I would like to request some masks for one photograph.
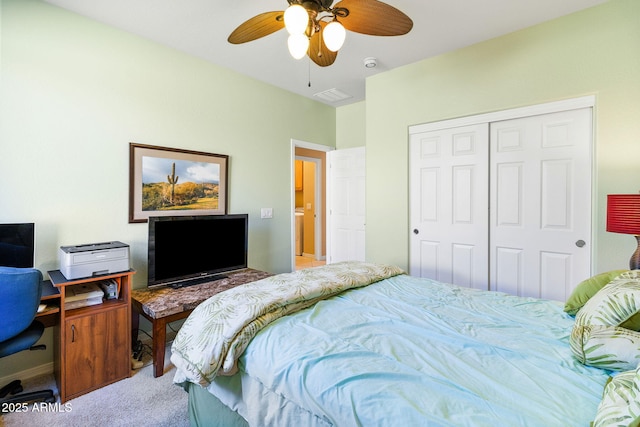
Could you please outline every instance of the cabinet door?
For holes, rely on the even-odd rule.
[[[65,371],[66,396],[88,391],[129,376],[130,362],[130,356],[127,351],[130,335],[127,327],[128,313],[127,306],[76,318],[72,318],[65,321],[66,332],[65,359]]]

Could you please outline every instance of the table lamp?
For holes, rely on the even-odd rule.
[[[638,245],[630,260],[630,270],[640,269],[640,194],[617,194],[607,196],[607,214],[606,231],[611,232],[635,235]]]

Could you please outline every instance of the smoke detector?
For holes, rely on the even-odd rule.
[[[377,65],[377,59],[373,57],[368,57],[364,59],[364,66],[367,68],[375,68]]]

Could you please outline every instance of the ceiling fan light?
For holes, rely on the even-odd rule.
[[[344,27],[337,21],[333,21],[327,24],[323,30],[323,37],[325,46],[332,52],[336,52],[343,46],[346,36],[346,32]]]
[[[309,22],[309,17],[308,13],[304,7],[298,4],[293,4],[286,9],[284,14],[284,18],[285,26],[289,34],[303,34],[306,30],[308,26]]]
[[[288,39],[288,46],[290,54],[296,59],[300,59],[305,56],[308,50],[309,46],[309,41],[308,37],[304,34],[291,34]]]

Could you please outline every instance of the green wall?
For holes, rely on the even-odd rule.
[[[640,154],[640,2],[636,0],[613,0],[602,5],[498,38],[371,77],[367,81],[366,120],[367,176],[367,211],[366,254],[369,261],[388,262],[408,269],[409,255],[408,190],[408,128],[412,125],[589,95],[596,95],[595,121],[594,272],[626,267],[635,246],[633,237],[605,232],[606,194],[640,191],[640,169],[637,164]]]
[[[366,101],[362,101],[338,108],[336,115],[336,148],[343,149],[361,147],[366,145]]]
[[[292,250],[290,246],[291,138],[335,147],[335,109],[282,90],[171,49],[41,2],[30,0],[5,0],[2,4],[2,115],[0,169],[4,177],[0,186],[0,221],[35,221],[37,229],[37,266],[44,271],[57,268],[57,249],[62,245],[114,240],[120,240],[131,245],[133,266],[139,272],[134,281],[136,288],[146,281],[146,224],[128,224],[129,141],[139,143],[225,154],[230,155],[229,212],[250,214],[250,249],[249,262],[252,267],[277,272],[290,271]],[[273,207],[274,219],[260,219],[260,207]]]
[[[128,224],[129,142],[226,154],[230,156],[229,183],[229,212],[250,214],[249,267],[284,273],[291,269],[291,138],[335,147],[335,109],[236,73],[229,70],[47,4],[32,0],[5,0],[1,2],[0,89],[0,222],[35,222],[37,238],[36,267],[44,272],[58,268],[57,250],[62,245],[119,240],[130,244],[133,268],[137,270],[133,287],[146,285],[147,224]],[[50,348],[45,352],[22,353],[8,358],[26,368],[53,361],[50,329],[44,339]],[[273,207],[274,219],[259,219],[261,207]],[[20,370],[4,358],[1,375]]]

